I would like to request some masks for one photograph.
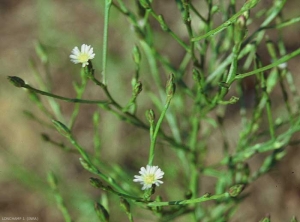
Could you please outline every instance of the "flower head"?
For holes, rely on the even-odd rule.
[[[138,182],[143,185],[142,190],[148,189],[152,187],[152,184],[154,184],[157,186],[158,186],[164,182],[158,179],[162,179],[164,174],[164,172],[157,166],[151,166],[147,165],[145,169],[145,167],[141,167],[140,172],[139,170],[140,175],[135,175],[134,178],[135,176],[134,182]]]
[[[80,51],[78,47],[76,47],[74,48],[71,53],[70,58],[72,62],[76,64],[78,63],[82,63],[82,67],[86,67],[84,66],[88,65],[88,61],[94,58],[95,56],[95,54],[93,52],[93,48],[91,46],[84,44],[82,44],[81,49]]]

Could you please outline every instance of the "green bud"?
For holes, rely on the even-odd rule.
[[[146,111],[146,117],[150,124],[154,124],[153,123],[155,119],[155,114],[153,110],[151,109],[150,109]]]
[[[56,189],[57,187],[57,179],[53,172],[49,172],[47,176],[47,180],[49,185],[50,185],[51,189]]]
[[[125,199],[121,197],[120,200],[120,205],[124,210],[127,214],[130,214],[130,206],[129,202]]]
[[[291,219],[291,222],[297,222],[298,221],[295,216]]]
[[[271,222],[270,217],[269,215],[265,217],[258,222]]]
[[[230,187],[228,192],[231,197],[236,197],[242,192],[245,187],[245,185],[243,184],[238,184],[233,186],[231,187]]]
[[[109,222],[109,215],[108,211],[104,208],[104,206],[97,202],[95,202],[94,207],[98,217],[101,222]]]
[[[267,47],[268,51],[271,56],[272,59],[276,59],[277,55],[276,56],[277,52],[276,54],[276,48],[274,42],[268,38],[266,42]]]
[[[141,60],[141,53],[139,49],[139,47],[135,46],[133,49],[133,53],[132,51],[133,55],[133,59],[136,64],[140,64]]]
[[[201,197],[206,198],[207,198],[211,197],[211,193],[206,193]]]
[[[249,11],[245,11],[243,14],[243,15],[246,19],[247,21],[249,19],[250,15],[250,11],[248,10]]]
[[[85,160],[83,158],[79,158],[79,160],[84,169],[86,169],[88,171],[92,173],[97,173],[97,168],[96,170],[94,166],[93,166]]]
[[[193,69],[192,73],[193,75],[193,79],[198,83],[200,83],[201,78],[200,80],[200,74],[198,70],[197,69]]]
[[[62,123],[60,121],[52,120],[52,122],[60,134],[61,134],[66,137],[70,137],[71,135],[71,131]]]
[[[93,122],[96,126],[98,124],[100,117],[100,113],[96,111],[95,111],[93,115]]]
[[[143,8],[148,9],[152,8],[151,7],[150,1],[148,0],[140,0],[140,4]]]
[[[95,178],[91,177],[89,180],[91,185],[96,188],[103,188],[104,186],[102,182],[97,178]]]
[[[175,95],[176,86],[174,82],[174,80],[175,78],[173,73],[172,72],[169,76],[169,78],[166,85],[166,92],[168,97],[173,97],[174,93]]]
[[[230,85],[228,83],[224,82],[220,82],[219,85],[220,87],[228,89],[230,88]]]
[[[133,91],[133,95],[136,97],[142,90],[142,84],[139,80],[135,85]]]
[[[275,156],[276,161],[278,161],[282,159],[282,158],[286,156],[287,152],[288,151],[284,150],[283,151],[276,153]]]
[[[42,133],[41,135],[42,139],[46,142],[50,141],[50,138],[48,134]]]
[[[47,55],[45,47],[39,42],[36,42],[35,47],[35,49],[36,53],[42,62],[43,64],[44,62],[44,64],[48,62],[48,55]]]
[[[136,78],[134,78],[136,77],[132,78],[131,83],[132,88],[134,89],[134,88],[137,83],[138,82]]]
[[[244,29],[246,26],[246,17],[244,15],[240,15],[242,16],[239,16],[236,22],[236,26],[237,25],[239,29]]]
[[[213,14],[219,12],[220,9],[218,5],[213,5],[213,7],[211,9],[211,13]]]
[[[92,62],[90,59],[88,62],[88,65],[84,67],[84,74],[85,74],[87,78],[92,78],[94,76],[94,72],[95,70],[93,68]]]
[[[19,87],[25,87],[26,85],[25,81],[22,79],[16,76],[9,76],[7,77],[8,79],[14,86]]]
[[[145,201],[150,201],[151,195],[153,195],[155,192],[156,185],[154,183],[150,189],[147,189],[144,191],[143,198]]]
[[[25,110],[24,109],[23,114],[27,116],[27,118],[34,119],[36,118],[34,114],[31,112],[27,110]]]
[[[241,15],[241,17],[240,15],[236,21],[234,29],[234,39],[235,43],[239,43],[242,42],[246,34],[246,17],[243,15]]]
[[[162,196],[158,195],[157,195],[155,199],[156,202],[162,202],[163,198],[162,200]]]
[[[169,29],[169,28],[164,19],[162,15],[158,15],[158,21],[160,24],[163,31],[168,31]]]
[[[247,0],[243,6],[241,10],[243,10],[245,8],[252,8],[256,6],[256,4],[260,2],[260,0]]]
[[[184,195],[185,197],[185,199],[191,199],[193,195],[193,192],[191,190],[187,190],[189,191],[186,191]]]
[[[234,96],[232,96],[229,101],[229,104],[234,104],[238,102],[239,100],[239,98]]]
[[[135,0],[136,2],[137,7],[138,11],[139,18],[140,17],[144,18],[143,17],[145,16],[146,12],[145,8],[141,6],[141,4],[139,0]]]

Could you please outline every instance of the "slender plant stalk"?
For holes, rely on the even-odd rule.
[[[297,56],[300,55],[300,48],[291,53],[286,55],[282,57],[276,61],[275,61],[271,64],[249,72],[236,75],[235,79],[241,79],[258,73],[261,72],[265,71],[278,66],[283,63],[284,63]]]
[[[155,127],[153,134],[153,136],[151,136],[149,156],[148,165],[152,165],[155,154],[155,147],[157,138],[160,128],[161,125],[167,111],[171,101],[171,97],[167,97],[167,99],[165,105],[159,118]]]
[[[30,85],[27,84],[22,87],[25,88],[38,94],[39,94],[50,97],[69,102],[74,103],[92,104],[110,104],[110,102],[109,101],[97,100],[86,100],[74,98],[69,98],[57,95],[43,91],[37,89],[30,86]]]
[[[103,51],[102,64],[102,81],[105,86],[106,84],[106,71],[107,59],[107,55],[108,37],[108,33],[109,17],[110,11],[112,4],[112,0],[105,0],[104,20],[103,40],[103,46],[102,53]]]

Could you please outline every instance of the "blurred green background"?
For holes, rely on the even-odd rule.
[[[51,170],[57,174],[61,191],[66,200],[66,204],[76,221],[96,222],[96,215],[93,211],[93,202],[99,198],[100,192],[89,185],[88,179],[91,175],[83,169],[79,163],[77,154],[70,154],[42,141],[40,132],[48,133],[47,129],[23,115],[23,110],[28,110],[35,113],[41,118],[48,122],[29,99],[26,92],[12,86],[7,80],[7,76],[19,76],[35,87],[36,82],[29,60],[33,61],[41,73],[45,72],[34,50],[36,42],[40,42],[44,45],[49,56],[49,69],[53,83],[53,93],[73,98],[76,94],[72,88],[72,81],[79,78],[80,65],[75,65],[70,62],[69,55],[73,47],[85,43],[93,46],[96,54],[93,64],[100,79],[102,57],[103,1],[56,0],[0,0],[1,27],[0,34],[0,105],[0,217],[38,217],[42,222],[65,221],[57,208],[46,181],[47,172]],[[244,191],[251,194],[241,205],[232,221],[257,221],[267,214],[271,214],[272,221],[287,221],[294,215],[300,219],[300,152],[298,146],[290,146],[285,158],[269,173],[260,178]],[[149,141],[147,132],[117,120],[115,116],[102,112],[100,119],[103,157],[119,165],[134,175],[147,160]],[[115,99],[124,105],[131,96],[131,79],[134,75],[134,65],[131,55],[132,48],[138,42],[129,22],[112,7],[109,31],[108,66],[107,74],[109,87]],[[88,149],[92,146],[92,115],[96,107],[88,105],[82,105],[75,127],[76,136],[82,145]],[[174,1],[165,0],[154,3],[159,13],[163,13],[167,22],[183,39],[187,33],[180,31],[184,28]],[[174,42],[161,32],[158,24],[153,24],[157,29],[157,45],[161,46],[160,51],[176,64],[185,52]],[[288,52],[300,47],[300,26],[297,24],[283,30]],[[238,112],[227,115],[226,128],[234,146],[238,133],[236,124]],[[289,0],[284,11],[285,18],[299,17],[299,1]],[[138,100],[139,108],[138,115],[144,120],[144,111],[153,107],[146,93],[142,93]],[[296,85],[300,84],[299,74],[300,70],[299,56],[287,64],[295,77]],[[101,91],[91,83],[83,98],[101,99]],[[148,71],[146,63],[141,76],[146,91],[151,88],[151,78],[147,75]],[[146,210],[144,215],[139,214],[135,221],[155,221]],[[213,183],[208,177],[201,182],[208,192],[213,192]],[[61,102],[63,114],[70,115],[74,105]],[[112,216],[112,221],[126,221],[125,214],[120,211]],[[251,166],[258,167],[264,156],[251,159]],[[212,135],[211,146],[219,147],[219,135]],[[214,161],[220,157],[216,148],[207,161]],[[258,7],[268,7],[274,1],[262,1]],[[163,163],[162,158],[156,161],[166,167],[169,163]],[[260,53],[263,57],[266,49],[262,47]],[[280,104],[276,104],[276,108],[280,115]],[[248,28],[250,32],[255,30],[255,25]],[[59,141],[63,140],[56,134],[52,134]],[[164,155],[174,155],[166,150]],[[117,199],[115,206],[111,205],[117,209],[119,204]],[[169,166],[176,167],[176,161]],[[134,5],[131,0],[128,5]]]

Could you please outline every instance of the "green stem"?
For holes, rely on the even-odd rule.
[[[109,104],[112,102],[100,100],[86,100],[74,98],[68,98],[60,96],[50,93],[36,89],[27,84],[26,84],[23,86],[22,87],[39,94],[54,98],[62,100],[69,102],[77,103],[94,104]]]
[[[244,162],[248,159],[249,159],[254,155],[258,153],[262,153],[270,151],[272,151],[283,148],[288,145],[294,133],[298,132],[300,130],[300,126],[299,119],[295,124],[295,125],[285,132],[277,136],[275,140],[269,140],[263,143],[258,143],[254,145],[250,145],[245,147],[239,152],[235,154],[230,157],[225,157],[221,162],[221,164],[227,164],[229,160],[230,158],[232,162],[234,164],[235,164],[239,162]]]
[[[295,23],[300,22],[300,17],[295,17],[297,18],[293,18],[285,21],[279,24],[267,26],[263,26],[259,28],[259,30],[268,29],[279,29],[283,28],[287,26],[289,26]]]
[[[206,38],[210,36],[212,36],[218,33],[232,25],[240,15],[254,7],[260,1],[258,0],[251,0],[246,2],[240,11],[235,14],[225,22],[223,24],[212,30],[203,35],[196,37],[192,38],[191,41],[199,41]]]
[[[172,97],[167,97],[167,100],[160,116],[155,127],[153,135],[151,138],[151,141],[149,155],[148,165],[152,165],[155,153],[155,146],[158,134],[160,130],[160,127],[161,125],[167,110],[170,104],[171,100]]]
[[[262,90],[264,95],[263,95],[266,99],[266,107],[267,115],[269,126],[270,135],[272,140],[276,139],[275,138],[274,122],[272,117],[271,104],[271,100],[269,95],[267,91],[265,76],[264,78],[263,73],[260,73],[259,76],[260,81]],[[262,64],[259,62],[258,62],[259,63],[258,65]]]
[[[48,182],[53,193],[54,197],[56,201],[56,203],[64,218],[65,222],[71,222],[72,220],[68,210],[65,204],[65,202],[61,194],[58,189],[56,176],[51,172],[49,172],[48,175]]]
[[[85,76],[84,70],[82,68],[81,73],[81,84],[80,86],[75,83],[74,82],[74,87],[76,91],[77,95],[75,96],[79,99],[81,99],[85,91],[87,82],[86,80],[87,80]],[[77,117],[79,113],[80,105],[79,103],[76,103],[70,118],[69,123],[69,128],[72,129],[76,120]]]
[[[217,200],[230,197],[230,194],[227,192],[226,192],[222,194],[212,195],[204,195],[201,197],[193,199],[185,200],[172,201],[166,202],[152,202],[147,204],[148,207],[154,207],[165,206],[176,205],[180,205],[193,204],[207,201],[212,200]]]
[[[191,2],[190,5],[190,6],[192,10],[200,19],[201,21],[202,19],[202,22],[206,23],[207,21],[206,20],[198,11]]]
[[[219,77],[224,71],[228,65],[232,62],[233,56],[233,52],[229,55],[228,55],[226,59],[224,59],[222,63],[218,64],[217,68],[206,78],[206,83],[210,83],[210,82],[214,81],[219,78]],[[240,59],[244,57],[246,55],[250,53],[255,52],[255,46],[250,44],[248,44],[239,52],[239,56],[238,59]]]
[[[112,0],[105,0],[104,24],[103,37],[103,49],[102,66],[102,70],[103,84],[106,85],[106,73],[107,57],[107,53],[108,37],[108,33],[109,15],[110,9],[112,4]]]
[[[271,64],[258,69],[254,70],[253,71],[241,74],[239,74],[235,77],[235,81],[236,79],[240,79],[259,73],[265,71],[274,67],[276,67],[281,64],[284,63],[297,56],[300,55],[300,48],[291,53],[284,56],[279,59]]]
[[[30,64],[33,70],[33,73],[36,78],[37,82],[38,82],[38,86],[43,90],[45,90],[49,91],[49,87],[47,87],[45,83],[43,81],[41,77],[41,75],[38,70],[33,60],[30,60]],[[59,104],[54,100],[50,98],[48,101],[49,104],[57,119],[63,120],[64,118],[61,112]]]
[[[98,170],[97,168],[92,162],[88,154],[78,143],[72,135],[71,135],[67,137],[72,144],[77,150],[80,154],[84,161],[89,165],[88,167],[90,172],[93,173],[98,176],[102,179],[109,184],[118,191],[120,192],[124,192],[123,188],[118,185],[113,179],[113,178],[107,176]]]
[[[191,23],[190,10],[190,5],[192,4],[184,3],[183,4],[184,11],[183,16],[183,21],[185,24],[189,35],[189,39],[192,39],[193,35],[193,31]],[[191,41],[190,42],[190,53],[194,62],[194,63],[198,63],[197,59],[195,55],[195,42]]]
[[[168,33],[183,47],[187,52],[191,52],[191,49],[176,35],[167,25],[161,16],[156,14],[152,9],[149,9],[152,16],[159,22],[162,27],[163,31],[164,31]]]

